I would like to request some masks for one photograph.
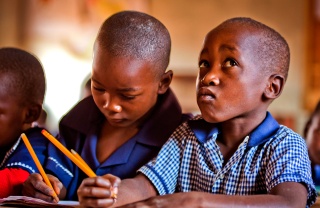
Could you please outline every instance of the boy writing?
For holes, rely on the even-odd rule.
[[[113,174],[123,179],[135,176],[137,170],[155,156],[174,130],[191,115],[182,114],[181,108],[175,96],[169,87],[174,73],[170,70],[166,71],[169,61],[171,41],[168,31],[160,21],[146,14],[133,11],[123,11],[113,15],[104,22],[101,27],[95,41],[91,81],[91,87],[92,95],[81,101],[61,119],[59,129],[59,139],[69,149],[73,149],[80,154],[97,175]],[[66,158],[59,156],[60,151],[55,148],[49,149],[49,158],[47,170],[56,175],[65,186],[68,191],[65,199],[77,199],[76,190],[86,176]],[[35,174],[27,180],[25,189],[35,190],[32,195],[48,201],[53,199],[46,195],[48,187],[39,179],[39,175]]]
[[[36,127],[32,128],[32,123],[37,120],[41,113],[43,101],[45,93],[45,78],[43,69],[41,64],[37,58],[26,51],[16,48],[5,47],[7,48],[0,48],[0,151],[0,182],[1,186],[0,193],[0,198],[6,197],[10,195],[16,195],[20,194],[22,183],[26,180],[30,173],[39,172],[26,147],[20,137],[21,133],[25,133],[34,149],[41,163],[46,159],[44,153],[47,147],[47,139],[42,136],[41,129]],[[56,183],[56,190],[62,187],[62,183]]]
[[[147,200],[131,205],[130,207],[154,206],[159,207],[302,207],[308,207],[314,203],[316,195],[310,172],[310,164],[306,144],[300,136],[285,126],[279,125],[267,110],[272,101],[281,95],[287,76],[290,58],[289,47],[281,35],[266,25],[249,18],[233,18],[224,22],[209,32],[206,37],[199,58],[199,71],[197,81],[197,102],[202,114],[178,127],[160,151],[157,157],[141,168],[138,175],[132,179],[123,180],[120,185],[120,179],[111,175],[100,177],[88,178],[83,181],[78,190],[80,204],[85,207],[104,206],[118,206],[140,200]],[[117,202],[112,198],[113,192],[118,192]],[[155,195],[165,195],[159,197]]]

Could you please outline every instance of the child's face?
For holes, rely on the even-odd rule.
[[[106,50],[99,49],[99,45],[95,45],[92,73],[92,79],[91,88],[93,97],[96,104],[107,120],[110,125],[116,127],[137,127],[144,119],[147,114],[154,106],[157,100],[158,94],[158,89],[159,81],[157,81],[150,67],[153,67],[148,62],[126,57],[115,57],[106,52]]]
[[[268,77],[262,75],[259,65],[259,59],[255,57],[255,52],[257,47],[257,35],[254,35],[254,31],[247,32],[242,28],[236,26],[232,28],[227,26],[226,28],[212,30],[206,37],[199,58],[199,71],[197,81],[197,102],[204,119],[209,122],[216,123],[226,121],[235,118],[251,117],[258,113],[265,112],[266,108],[262,104],[262,96],[267,84]]]
[[[23,130],[24,120],[24,115],[25,107],[24,109],[22,105],[19,105],[18,98],[17,100],[16,95],[9,93],[7,88],[3,85],[4,81],[4,79],[1,74],[0,77],[0,83],[2,83],[2,86],[0,86],[0,148],[10,148],[13,143],[18,139]]]
[[[310,125],[307,133],[306,134],[306,140],[308,147],[309,151],[309,155],[312,161],[317,164],[320,164],[320,115],[318,114],[314,116]]]

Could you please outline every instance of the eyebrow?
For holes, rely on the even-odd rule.
[[[229,51],[233,53],[237,51],[238,51],[237,47],[231,46],[227,44],[224,44],[219,47],[219,51]],[[201,55],[207,53],[208,53],[209,50],[206,48],[202,50],[200,54]]]
[[[127,92],[138,91],[142,88],[138,87],[133,88],[135,87],[129,87],[127,88],[123,88],[117,89],[117,91],[122,92]],[[98,81],[96,80],[92,77],[91,76],[92,81],[98,83],[96,84],[103,85]]]
[[[219,51],[225,51],[226,50],[232,52],[238,51],[237,47],[231,46],[227,44],[222,44],[224,45],[220,46]]]

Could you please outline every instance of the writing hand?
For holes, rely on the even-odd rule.
[[[32,197],[44,200],[45,201],[53,203],[58,203],[59,199],[58,197],[54,197],[54,193],[58,194],[56,195],[61,195],[62,199],[65,195],[65,188],[64,188],[62,183],[55,177],[49,174],[47,175],[51,184],[53,185],[54,190],[53,190],[44,182],[42,177],[41,175],[37,173],[32,173],[34,174],[30,174],[26,181],[23,183],[22,192],[23,195]]]
[[[88,178],[84,179],[81,184],[77,191],[79,202],[82,208],[83,207],[110,207],[114,204],[116,200],[116,196],[118,192],[118,186],[120,185],[121,181],[119,178],[110,174],[107,174],[107,175]]]

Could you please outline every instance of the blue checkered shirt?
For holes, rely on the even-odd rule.
[[[178,127],[171,137],[163,147],[156,158],[138,170],[149,178],[157,190],[160,195],[169,194],[176,192],[180,192],[199,191],[220,194],[233,195],[243,195],[266,194],[270,192],[272,188],[283,182],[296,182],[304,184],[308,191],[308,198],[306,207],[312,206],[316,199],[316,191],[312,180],[310,162],[306,145],[304,139],[290,129],[277,123],[268,111],[265,120],[248,136],[244,140],[233,155],[224,166],[223,157],[216,142],[216,139],[219,132],[215,125],[205,122],[199,115]]]

